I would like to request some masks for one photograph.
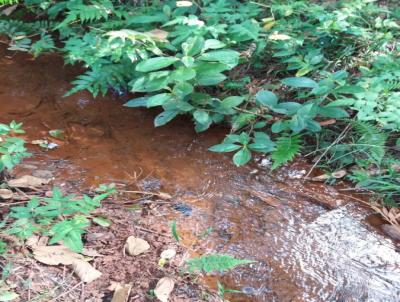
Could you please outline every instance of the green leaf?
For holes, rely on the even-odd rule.
[[[136,71],[143,72],[147,72],[159,70],[167,67],[175,63],[178,59],[174,57],[155,57],[157,58],[152,58],[145,60],[142,61],[136,65]]]
[[[346,106],[346,107],[354,105],[354,103],[357,101],[354,99],[349,98],[345,98],[343,99],[339,99],[331,102],[326,105],[325,107],[335,107]]]
[[[204,50],[213,49],[218,49],[222,48],[226,46],[226,44],[218,40],[214,39],[209,39],[205,41]]]
[[[179,68],[172,72],[171,77],[173,80],[177,82],[188,81],[196,77],[196,71],[192,68],[183,67],[179,67]]]
[[[222,153],[223,152],[230,152],[235,151],[241,148],[241,147],[242,146],[231,143],[223,143],[212,146],[208,149],[209,151]]]
[[[147,106],[148,108],[157,106],[161,106],[172,98],[172,94],[168,93],[161,93],[163,94],[159,94],[149,97],[147,101]]]
[[[190,84],[187,82],[180,82],[175,85],[173,89],[173,93],[178,96],[182,98],[192,93],[194,89],[194,87]]]
[[[233,96],[225,98],[221,103],[221,106],[225,108],[231,108],[235,107],[239,105],[244,101],[244,97],[234,96]]]
[[[150,98],[146,96],[147,97],[141,97],[130,100],[124,104],[125,107],[129,107],[133,108],[140,107],[147,107],[147,100]]]
[[[211,86],[216,85],[223,81],[227,78],[224,74],[220,73],[215,73],[217,74],[207,75],[199,75],[197,79],[197,84],[201,86]]]
[[[347,86],[342,86],[336,89],[335,91],[336,93],[347,94],[354,94],[361,93],[365,92],[365,89],[362,87],[354,85],[351,85]]]
[[[194,56],[200,53],[203,48],[205,43],[204,38],[200,36],[196,36],[196,37],[189,38],[185,43],[182,43],[182,48],[185,55],[186,56]]]
[[[300,152],[301,148],[300,141],[300,135],[296,135],[292,136],[282,136],[277,139],[276,144],[276,150],[272,153],[271,157],[273,161],[272,170],[276,169],[294,158],[296,154]]]
[[[99,225],[104,227],[108,227],[111,226],[112,222],[108,219],[103,217],[95,217],[91,220],[95,223]]]
[[[232,50],[213,50],[215,51],[210,51],[201,55],[198,60],[219,62],[227,65],[231,69],[236,66],[239,62],[239,59],[240,53],[236,51]]]
[[[273,92],[266,90],[261,90],[263,91],[259,91],[256,95],[256,101],[260,104],[268,107],[272,107],[276,106],[278,102],[278,98]]]
[[[243,147],[243,148],[236,153],[235,153],[233,157],[233,161],[236,166],[241,166],[249,162],[251,158],[251,153],[247,147]]]
[[[14,300],[20,297],[19,296],[19,295],[13,292],[9,291],[1,291],[0,296],[0,301],[2,302],[6,302]]]
[[[190,259],[186,262],[189,272],[202,271],[206,273],[210,273],[214,271],[224,272],[225,271],[230,270],[238,266],[256,262],[250,260],[242,259],[238,259],[233,257],[229,255],[219,254],[212,254],[210,255],[203,255],[203,256]]]
[[[311,79],[312,78],[304,77],[289,77],[291,78],[286,78],[282,80],[283,84],[284,84],[291,87],[300,88],[314,88],[318,87],[318,83]]]
[[[210,116],[209,116],[208,112],[207,112],[203,110],[196,110],[193,114],[193,116],[198,123],[203,124],[208,124],[210,120]]]
[[[349,117],[349,115],[344,109],[335,107],[330,107],[324,106],[326,107],[319,107],[318,110],[318,114],[320,114],[322,116],[333,118],[344,118]]]
[[[266,133],[260,132],[255,132],[254,137],[254,141],[252,144],[248,145],[249,149],[254,150],[252,151],[267,153],[273,151],[275,147],[275,144]]]
[[[164,111],[157,116],[154,121],[155,128],[156,127],[163,126],[176,117],[179,113],[179,111],[173,110],[166,110],[168,111]]]
[[[177,231],[177,224],[176,220],[173,220],[171,224],[171,232],[176,241],[178,242],[180,241],[180,237]]]
[[[273,133],[279,133],[281,132],[289,129],[289,125],[288,121],[278,121],[274,123],[273,123],[271,127],[272,134]]]

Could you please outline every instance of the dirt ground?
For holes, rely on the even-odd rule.
[[[93,267],[101,272],[101,277],[90,283],[83,282],[74,273],[69,266],[59,265],[55,266],[45,265],[34,259],[31,248],[25,244],[18,245],[12,244],[19,240],[11,236],[1,235],[2,239],[10,243],[11,249],[5,258],[1,258],[0,263],[4,267],[3,276],[7,277],[7,285],[20,296],[19,301],[72,301],[99,302],[113,301],[113,288],[118,283],[131,285],[131,292],[127,301],[158,301],[152,292],[159,280],[164,277],[171,277],[175,283],[174,289],[168,301],[223,301],[215,294],[211,293],[198,282],[195,275],[190,275],[184,271],[184,264],[190,253],[175,240],[171,233],[170,222],[163,213],[166,208],[174,206],[174,201],[162,199],[148,195],[136,194],[137,198],[129,198],[117,194],[104,201],[103,205],[95,214],[106,217],[113,223],[107,227],[92,225],[84,236],[84,247]],[[134,236],[146,240],[150,245],[150,250],[138,256],[131,256],[125,253],[124,248],[128,236]],[[16,199],[23,199],[28,196],[43,196],[50,193],[51,186],[47,185],[33,191],[24,191],[14,192]],[[176,250],[176,256],[166,262],[162,267],[159,263],[160,254],[167,249]],[[3,200],[1,204],[0,215],[4,218],[10,206],[26,201]],[[63,183],[62,188],[64,193],[80,194],[73,187]]]

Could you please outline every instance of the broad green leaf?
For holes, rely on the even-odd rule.
[[[354,105],[354,104],[356,100],[354,99],[348,98],[344,98],[346,99],[339,99],[331,102],[326,105],[325,107],[332,107],[347,106],[345,107],[350,106]]]
[[[196,36],[196,37],[189,38],[185,43],[182,43],[182,48],[185,55],[186,56],[194,56],[200,53],[203,48],[205,43],[204,38],[200,36]]]
[[[242,146],[231,143],[221,143],[223,144],[218,144],[213,146],[208,149],[209,151],[221,153],[224,152],[230,152],[235,151],[241,148],[241,147]]]
[[[147,107],[147,100],[150,98],[146,96],[147,97],[141,97],[130,100],[124,104],[125,107],[129,107],[133,108],[140,107]]]
[[[197,75],[202,76],[207,75],[211,76],[222,72],[229,69],[229,67],[225,64],[212,62],[208,62],[198,61],[200,62],[196,62],[196,64],[194,68],[197,74]]]
[[[275,144],[266,133],[260,132],[255,132],[254,137],[254,142],[248,146],[250,149],[258,152],[262,152],[265,153],[270,152],[274,150]]]
[[[267,90],[261,90],[263,91],[259,91],[256,95],[256,101],[260,104],[268,107],[272,107],[276,106],[278,101],[278,97],[272,92]]]
[[[162,126],[166,124],[173,119],[179,114],[179,111],[173,110],[166,110],[168,111],[164,111],[157,116],[154,121],[154,123],[155,127]]]
[[[179,82],[188,81],[196,77],[196,71],[192,68],[183,67],[179,67],[179,68],[172,72],[171,77],[174,81]]]
[[[194,89],[194,88],[192,85],[187,82],[180,82],[175,85],[173,89],[173,94],[174,94],[182,98],[192,93]]]
[[[226,98],[221,102],[221,106],[225,108],[231,108],[235,107],[239,105],[244,101],[244,97],[235,96],[231,96]]]
[[[289,129],[289,125],[288,121],[284,121],[280,120],[276,122],[271,126],[271,131],[274,133],[279,133],[281,132]]]
[[[236,153],[235,153],[233,157],[233,161],[236,166],[241,166],[249,162],[251,158],[251,153],[247,147],[243,147],[243,148]]]
[[[210,116],[209,116],[208,112],[207,112],[203,110],[196,110],[193,114],[193,116],[198,123],[203,124],[208,124],[210,120]]]
[[[197,83],[202,86],[211,86],[219,84],[227,78],[228,77],[221,73],[215,73],[217,74],[203,75],[199,75],[197,79]]]
[[[214,39],[209,39],[205,41],[204,50],[211,49],[218,49],[222,48],[226,46],[226,44],[218,40]]]
[[[210,61],[219,62],[227,65],[231,69],[237,65],[239,61],[239,52],[232,50],[213,50],[215,51],[210,51],[201,55],[198,59],[205,61]]]
[[[178,59],[174,57],[155,57],[157,58],[152,58],[139,62],[136,66],[136,70],[140,72],[147,72],[159,70],[167,67],[175,63]]]
[[[318,112],[321,115],[326,117],[335,118],[344,118],[349,117],[349,115],[344,109],[336,107],[328,107],[324,106],[326,107],[319,107]]]
[[[161,93],[163,94],[159,94],[149,97],[147,101],[147,106],[148,108],[162,105],[168,101],[172,98],[172,94],[168,93]]]
[[[284,84],[291,87],[300,88],[314,88],[318,87],[318,83],[311,79],[312,78],[304,77],[289,77],[291,78],[286,78],[282,80],[283,84]]]
[[[160,90],[164,88],[168,85],[170,79],[169,74],[169,72],[156,72],[156,75],[152,74],[146,75],[148,76],[141,77],[131,82],[130,83],[130,84],[132,88],[131,92],[152,92]]]
[[[335,91],[336,93],[347,94],[354,94],[361,93],[365,92],[365,89],[362,87],[354,85],[351,85],[347,86],[342,86],[336,89]]]

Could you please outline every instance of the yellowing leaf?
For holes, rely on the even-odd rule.
[[[291,37],[287,35],[284,34],[274,33],[270,35],[269,34],[269,39],[272,40],[287,40],[291,39]]]
[[[194,4],[190,1],[177,1],[176,4],[177,7],[189,7],[193,5]]]
[[[270,22],[266,22],[263,26],[263,27],[265,30],[269,30],[275,25],[275,21],[268,21]]]

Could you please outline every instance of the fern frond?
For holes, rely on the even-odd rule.
[[[290,136],[285,135],[278,138],[276,142],[276,149],[272,152],[271,157],[273,161],[272,170],[276,169],[294,158],[300,151],[302,146],[301,147],[301,142],[300,135],[296,135]]]
[[[377,127],[372,124],[364,122],[358,121],[354,123],[354,128],[360,137],[356,143],[357,149],[360,152],[367,154],[375,163],[379,164],[382,160],[385,154],[385,147],[387,136],[384,132]]]
[[[242,259],[238,259],[233,257],[229,255],[219,254],[213,254],[209,255],[206,255],[188,260],[186,263],[188,266],[188,271],[190,272],[199,271],[203,271],[207,273],[214,271],[218,271],[223,272],[234,268],[239,265],[253,263],[254,261]]]
[[[114,10],[112,2],[107,0],[102,0],[100,1],[91,1],[91,5],[79,4],[75,4],[70,7],[66,18],[54,29],[59,29],[64,27],[69,24],[76,21],[80,21],[81,23],[97,21],[103,19],[107,20],[109,16]]]
[[[19,1],[17,0],[0,0],[0,6],[7,5],[17,4]]]

